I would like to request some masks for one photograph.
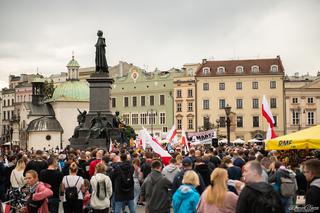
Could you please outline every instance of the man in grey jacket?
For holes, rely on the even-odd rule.
[[[172,183],[176,174],[180,172],[180,169],[174,164],[176,164],[176,160],[175,158],[171,158],[170,161],[169,165],[165,166],[163,170],[162,169],[162,174]]]
[[[150,212],[150,213],[154,212],[161,213],[170,213],[171,197],[169,192],[169,188],[171,188],[171,182],[161,174],[162,168],[162,163],[158,160],[154,160],[151,165],[152,172],[151,170],[151,172],[144,181],[141,188],[141,199],[146,201],[146,212]]]

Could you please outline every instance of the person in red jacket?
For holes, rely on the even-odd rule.
[[[104,152],[103,150],[99,150],[96,154],[96,159],[92,161],[91,162],[89,166],[89,174],[90,178],[94,175],[95,171],[95,169],[96,165],[102,161],[103,154]]]

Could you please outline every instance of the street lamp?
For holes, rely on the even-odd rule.
[[[228,105],[224,108],[225,110],[225,111],[227,118],[226,122],[227,124],[227,143],[229,147],[230,143],[230,125],[231,121],[230,119],[231,107],[227,104]]]
[[[153,138],[153,125],[155,122],[155,116],[157,116],[157,112],[155,110],[151,109],[149,113],[147,110],[147,114],[149,117],[149,123],[151,123],[151,135]]]
[[[220,119],[216,119],[217,126],[217,130],[216,135],[217,135],[217,139],[219,139],[219,131],[220,123]]]

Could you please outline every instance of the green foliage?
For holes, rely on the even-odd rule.
[[[43,98],[48,99],[52,98],[55,88],[52,79],[51,82],[49,82],[46,80],[44,84],[44,95],[45,97]]]

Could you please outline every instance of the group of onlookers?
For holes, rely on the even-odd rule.
[[[58,213],[60,201],[64,212],[77,213],[81,212],[116,213],[125,212],[127,208],[131,213],[135,213],[138,205],[144,206],[146,212],[166,213],[172,211],[179,213],[198,212],[202,213],[221,212],[287,212],[294,211],[299,205],[311,207],[314,212],[320,211],[320,160],[315,159],[307,160],[298,165],[283,165],[275,154],[270,155],[254,150],[230,147],[219,149],[201,147],[197,150],[192,147],[187,155],[178,150],[174,152],[168,165],[163,165],[160,157],[149,151],[141,152],[131,149],[118,149],[111,153],[101,150],[82,151],[78,150],[66,150],[58,155],[45,153],[39,150],[29,157],[26,152],[20,152],[5,159],[1,156],[0,163],[0,196],[2,202],[6,201],[6,191],[27,186],[28,194],[26,206],[26,212],[47,213],[45,212]]]

